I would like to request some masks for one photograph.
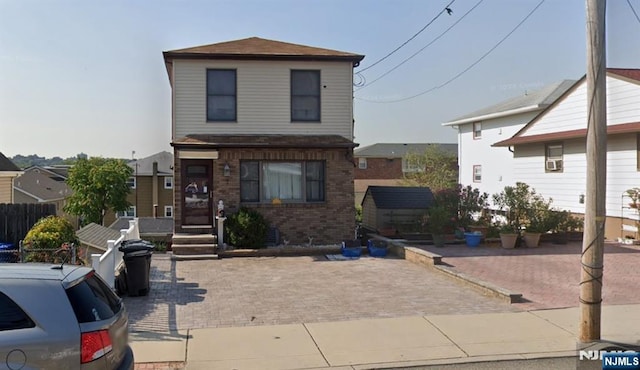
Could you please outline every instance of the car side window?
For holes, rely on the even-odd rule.
[[[4,294],[0,292],[0,331],[22,329],[35,327],[34,323],[16,303]]]
[[[122,305],[121,301],[98,276],[93,273],[86,278],[86,279],[70,288],[66,292],[77,318],[79,323],[95,322],[111,318],[121,310]]]

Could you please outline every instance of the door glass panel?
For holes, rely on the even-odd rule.
[[[184,202],[184,225],[212,225],[212,221],[210,209],[210,191],[213,191],[210,187],[210,166],[206,165],[195,164],[191,165],[186,165],[185,174],[185,186],[183,190]]]

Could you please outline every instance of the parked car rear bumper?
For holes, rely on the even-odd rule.
[[[125,354],[119,367],[118,366],[118,370],[133,370],[134,368],[134,355],[132,350],[130,346],[128,344],[126,347]]]

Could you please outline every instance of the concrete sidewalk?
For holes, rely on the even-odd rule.
[[[228,328],[193,329],[182,332],[164,333],[138,332],[131,333],[131,341],[137,364],[159,362],[186,362],[186,369],[353,369],[388,368],[497,360],[576,356],[579,315],[578,307],[535,311],[458,315],[439,315],[300,324],[236,327]],[[640,346],[640,305],[603,306],[602,321],[602,340]]]

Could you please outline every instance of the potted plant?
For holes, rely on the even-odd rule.
[[[445,235],[445,230],[451,226],[451,212],[449,208],[441,204],[433,204],[428,210],[428,212],[425,218],[425,228],[427,232],[431,234],[435,247],[443,247],[445,240],[444,233]]]
[[[634,188],[628,189],[625,191],[626,197],[627,195],[630,199],[629,207],[633,208],[637,210],[639,209],[640,203],[640,188],[636,187]]]
[[[519,231],[517,227],[509,223],[504,223],[499,225],[498,224],[498,228],[501,244],[501,246],[506,249],[514,249],[518,241],[519,236]]]
[[[537,247],[540,242],[540,238],[542,234],[546,233],[554,227],[553,223],[554,219],[553,214],[554,211],[551,207],[551,200],[545,201],[543,197],[534,193],[531,197],[528,210],[526,215],[527,219],[527,223],[523,235],[523,239],[527,247]]]
[[[472,232],[481,232],[483,240],[486,236],[490,222],[490,220],[485,211],[489,205],[488,200],[488,193],[482,193],[476,188],[472,188],[470,185],[465,187],[460,187],[459,192],[458,221],[460,226]]]

